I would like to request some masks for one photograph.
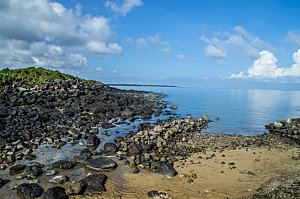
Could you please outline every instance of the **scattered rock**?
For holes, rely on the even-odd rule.
[[[48,189],[47,190],[44,194],[42,198],[43,199],[67,199],[68,197],[65,192],[65,189],[61,187],[57,186],[53,186],[55,187],[52,187]]]
[[[107,157],[99,157],[91,159],[76,157],[74,157],[75,161],[78,163],[84,164],[87,168],[96,171],[102,171],[111,170],[117,167],[117,166],[116,162],[111,159]]]
[[[73,162],[64,160],[60,160],[58,161],[53,163],[52,166],[53,168],[62,169],[71,169],[75,167],[73,166],[75,166]]]
[[[58,175],[60,176],[56,176],[49,180],[50,183],[59,184],[61,184],[67,181],[67,177],[64,175]]]
[[[166,177],[171,178],[178,174],[178,172],[173,168],[173,164],[169,163],[161,163],[159,167],[155,170],[155,172],[166,176]]]
[[[117,146],[113,143],[109,142],[107,143],[105,143],[104,146],[103,152],[106,153],[113,152],[117,152],[118,150]]]
[[[104,185],[107,179],[107,176],[103,174],[98,174],[94,175],[91,175],[84,178],[85,182],[86,182],[87,186],[85,190],[85,194],[98,194],[106,191]]]
[[[24,171],[24,172],[26,176],[26,177],[33,178],[33,179],[38,177],[43,174],[43,172],[41,168],[37,165],[29,165],[31,166],[27,166]]]
[[[83,179],[78,181],[72,182],[72,184],[70,186],[67,190],[67,194],[70,195],[74,195],[83,194],[87,186],[87,184],[85,180]]]
[[[26,167],[26,165],[17,164],[11,167],[10,168],[10,172],[11,174],[19,172],[25,169]]]
[[[24,183],[20,185],[17,188],[17,193],[24,198],[28,199],[32,198],[36,198],[41,196],[43,191],[43,189],[40,185],[33,183],[34,184]]]
[[[8,179],[4,179],[0,178],[0,188],[1,188],[11,180]]]

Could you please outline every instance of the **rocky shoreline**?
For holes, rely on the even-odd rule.
[[[65,82],[55,80],[29,89],[8,85],[0,88],[0,147],[1,151],[0,160],[0,170],[8,168],[11,175],[16,176],[14,181],[0,177],[0,187],[15,189],[19,196],[26,198],[34,198],[42,196],[44,198],[71,198],[75,195],[81,195],[100,194],[106,191],[105,184],[109,179],[105,173],[97,173],[118,169],[118,164],[113,160],[105,155],[114,155],[118,157],[120,164],[129,165],[133,173],[138,173],[142,171],[152,171],[170,178],[179,175],[174,164],[185,161],[194,154],[210,152],[219,153],[243,149],[254,149],[259,148],[287,150],[299,150],[300,119],[289,119],[275,122],[266,126],[270,133],[257,136],[210,135],[205,130],[211,119],[206,115],[198,119],[189,117],[180,119],[176,119],[172,116],[166,119],[159,119],[154,123],[143,121],[133,130],[127,131],[126,136],[116,136],[113,142],[104,143],[103,149],[97,149],[101,141],[98,136],[100,127],[104,129],[109,129],[122,124],[132,123],[136,120],[146,120],[161,114],[172,115],[165,103],[158,94],[133,90],[127,91],[109,87],[103,84],[94,84],[78,80]],[[36,157],[33,153],[39,146],[44,145],[63,150],[66,144],[82,145],[86,147],[72,158],[72,161],[66,160],[53,161],[51,167],[45,167],[44,162],[35,162]],[[280,188],[269,191],[261,189],[248,198],[269,198],[288,195],[288,197],[295,198],[299,197],[299,177],[284,188]],[[91,172],[80,179],[72,181],[65,175],[65,171],[72,173],[73,169],[82,166]],[[155,190],[149,190],[148,197],[157,198],[173,198],[171,194]],[[51,187],[46,190],[39,184],[39,180],[46,176],[50,176]],[[290,158],[299,163],[299,153]],[[215,159],[214,153],[206,160]],[[28,160],[27,164],[19,163],[24,159]],[[103,130],[102,135],[109,136],[107,132]],[[194,179],[198,174],[191,174]],[[169,109],[177,109],[175,105]],[[16,183],[19,179],[23,184]],[[92,199],[97,195],[91,195]],[[6,198],[4,193],[1,197]],[[192,178],[189,183],[193,183]]]

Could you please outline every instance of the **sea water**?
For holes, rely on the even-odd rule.
[[[207,131],[218,134],[219,133],[241,135],[258,135],[267,132],[265,125],[278,120],[283,120],[289,118],[300,118],[300,91],[266,90],[250,90],[228,89],[189,88],[179,87],[161,87],[117,86],[121,89],[129,89],[151,91],[165,94],[168,96],[163,99],[168,102],[168,107],[175,104],[179,107],[175,112],[184,118],[189,115],[194,118],[198,118],[204,115],[208,115],[212,120]],[[219,117],[221,120],[214,120]]]

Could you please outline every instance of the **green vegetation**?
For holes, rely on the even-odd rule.
[[[69,81],[74,80],[79,80],[86,81],[92,83],[101,83],[101,82],[93,80],[86,80],[70,75],[56,71],[51,70],[42,68],[28,67],[29,68],[24,68],[12,70],[6,68],[0,71],[0,84],[1,86],[9,84],[18,84],[19,86],[26,87],[31,87],[35,85],[40,85],[47,82],[52,79],[53,80]]]

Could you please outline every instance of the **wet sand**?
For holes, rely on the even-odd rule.
[[[166,178],[162,175],[143,171],[137,174],[133,174],[127,171],[122,174],[119,178],[115,179],[110,178],[105,185],[107,189],[107,192],[97,196],[95,195],[88,196],[70,197],[73,198],[117,198],[122,196],[122,199],[144,198],[148,198],[147,193],[152,190],[162,191],[169,194],[175,198],[185,199],[202,198],[239,198],[256,193],[257,189],[263,186],[272,180],[276,179],[280,180],[286,176],[291,176],[299,174],[300,168],[300,161],[291,158],[300,153],[300,149],[295,148],[286,150],[258,148],[258,149],[244,149],[231,150],[225,151],[221,153],[209,151],[205,153],[194,154],[186,160],[176,162],[174,168],[178,171],[178,175],[171,179]],[[197,179],[192,177],[193,173],[197,175]],[[189,178],[194,181],[189,183]]]

